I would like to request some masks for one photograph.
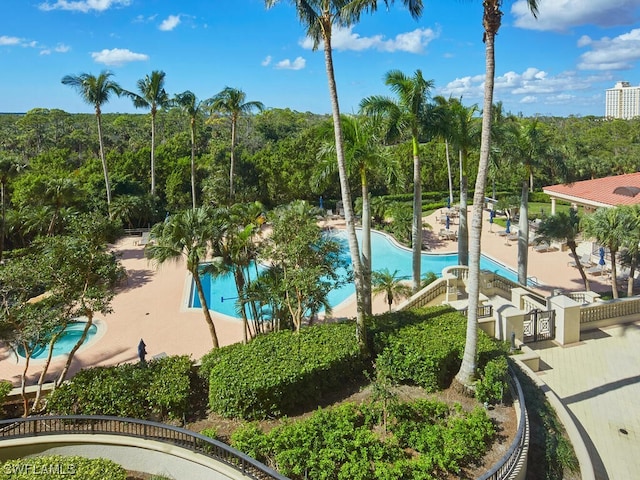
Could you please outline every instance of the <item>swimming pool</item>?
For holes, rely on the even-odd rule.
[[[71,323],[66,326],[63,333],[55,343],[53,349],[53,357],[69,353],[80,338],[87,322],[80,321]],[[36,345],[30,359],[47,359],[49,348],[48,342]],[[87,343],[97,332],[97,324],[92,324],[89,329],[83,345]],[[19,356],[25,357],[24,349],[20,346],[17,350]],[[60,332],[59,328],[54,332]]]
[[[371,239],[372,251],[372,271],[388,268],[392,272],[398,269],[398,276],[410,279],[412,275],[412,250],[400,246],[388,236],[378,231],[372,231]],[[208,275],[203,275],[202,283],[208,305],[210,310],[233,317],[237,317],[235,302],[237,298],[237,293],[234,279],[232,274],[214,278]],[[457,254],[440,254],[422,253],[421,270],[423,275],[430,270],[440,276],[445,267],[457,265]],[[492,271],[513,281],[517,281],[517,273],[483,255],[481,255],[480,269]],[[330,291],[328,298],[330,305],[334,308],[355,294],[355,288],[352,282]],[[342,243],[343,258],[351,265],[346,233],[343,229],[333,232],[336,239]],[[200,308],[201,306],[195,287],[192,281],[188,306],[194,308]],[[249,269],[251,281],[256,278],[256,267],[252,265]],[[258,272],[264,270],[264,266],[258,265]],[[360,240],[361,230],[357,230],[358,240]]]

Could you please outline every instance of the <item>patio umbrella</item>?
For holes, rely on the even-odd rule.
[[[506,226],[506,230],[505,230],[507,234],[511,233],[510,230],[511,224],[511,220],[509,219],[507,219]]]
[[[492,231],[492,226],[494,222],[495,212],[493,209],[491,211],[490,209],[489,219],[490,227],[490,231]]]
[[[450,197],[447,197],[447,201],[446,202],[447,208],[450,208],[451,204],[451,202]]]
[[[599,265],[604,268],[605,264],[606,264],[605,257],[605,251],[604,247],[600,247],[599,250],[599,254],[600,256],[599,261]]]
[[[323,197],[321,195],[319,198],[319,207],[320,209],[324,209],[323,201]]]
[[[448,214],[446,217],[445,223],[445,227],[448,231],[450,227],[450,218]]]
[[[141,363],[145,363],[145,357],[147,353],[145,348],[146,346],[145,342],[141,339],[138,345],[138,355]]]

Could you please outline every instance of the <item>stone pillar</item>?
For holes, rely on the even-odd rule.
[[[556,211],[556,199],[555,197],[551,197],[551,215],[555,215]]]
[[[580,341],[580,304],[565,295],[559,295],[548,298],[549,305],[555,312],[555,339],[557,343],[564,345]]]

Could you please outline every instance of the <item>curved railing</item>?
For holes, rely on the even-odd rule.
[[[504,480],[510,478],[515,471],[517,466],[523,463],[528,451],[529,439],[529,423],[525,405],[524,395],[521,386],[512,369],[509,369],[509,387],[513,396],[518,398],[519,406],[521,414],[516,435],[511,445],[508,450],[504,455],[488,472],[481,476],[478,480]]]
[[[122,417],[72,415],[74,416],[40,416],[0,421],[0,440],[30,437],[75,434],[100,434],[126,436],[167,443],[201,454],[231,467],[250,478],[261,480],[275,479],[280,480],[288,479],[261,463],[221,442],[181,428],[153,422]]]

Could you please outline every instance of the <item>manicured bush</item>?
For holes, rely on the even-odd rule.
[[[334,323],[304,328],[297,334],[290,331],[282,331],[260,336],[247,344],[220,351],[207,358],[205,367],[209,372],[209,405],[212,410],[226,417],[238,417],[246,419],[257,419],[290,413],[303,406],[315,405],[323,395],[362,375],[365,365],[360,355],[353,323]]]
[[[193,363],[187,356],[173,356],[151,361],[145,364],[125,364],[109,367],[94,367],[80,371],[70,380],[54,391],[47,399],[47,409],[49,413],[67,415],[74,414],[97,415],[108,415],[146,419],[182,418],[188,410],[191,387],[191,372]]]
[[[93,459],[77,456],[62,456],[52,455],[17,459],[4,462],[0,468],[0,480],[37,480],[46,479],[50,480],[76,478],[84,480],[125,480],[127,476],[125,469],[111,460],[101,458]]]
[[[476,398],[482,403],[486,402],[491,403],[501,402],[508,388],[506,380],[507,376],[508,366],[506,357],[498,357],[488,362],[484,368],[480,379],[476,384]]]
[[[460,366],[466,340],[466,318],[449,307],[431,307],[392,314],[377,320],[372,328],[374,337],[374,348],[377,354],[376,367],[387,375],[392,380],[401,383],[416,384],[430,391],[447,388]],[[492,340],[484,332],[478,331],[478,365],[481,369],[489,360],[498,356],[505,350],[505,346]]]
[[[232,435],[232,446],[279,470],[282,474],[292,479],[314,478],[357,479],[361,480],[410,478],[415,479],[445,478],[447,474],[457,473],[458,469],[481,458],[495,432],[493,424],[482,408],[466,413],[458,404],[452,408],[441,402],[425,400],[393,406],[390,434],[381,436],[378,407],[371,404],[344,404],[334,408],[319,410],[304,420],[283,424],[264,434],[254,422],[240,428]]]

